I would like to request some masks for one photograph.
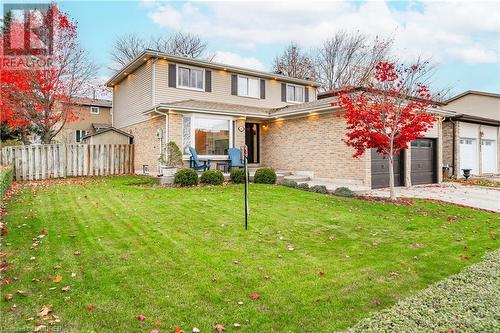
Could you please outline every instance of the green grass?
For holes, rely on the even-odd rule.
[[[52,304],[54,314],[60,317],[64,332],[150,332],[160,319],[160,332],[172,332],[177,325],[189,333],[194,325],[204,332],[212,332],[214,323],[223,323],[231,332],[233,323],[241,323],[241,332],[329,332],[350,327],[371,312],[385,308],[480,259],[484,252],[498,248],[499,215],[439,203],[416,201],[412,207],[323,195],[279,186],[250,185],[250,224],[248,232],[243,229],[243,185],[195,188],[164,188],[142,184],[142,179],[137,177],[115,177],[26,189],[9,202],[6,220],[10,232],[4,238],[2,250],[11,264],[11,284],[2,287],[0,327],[35,327],[35,321],[26,321],[43,305]],[[34,250],[29,248],[42,229],[48,233]],[[11,302],[2,300],[7,293],[15,294]],[[257,301],[248,298],[253,292],[262,295]],[[63,279],[59,284],[53,281],[58,273]],[[136,318],[141,314],[147,317],[143,323]],[[70,285],[71,291],[62,292],[61,288]],[[26,296],[16,294],[16,290],[25,290]],[[90,304],[96,307],[92,312],[86,309]],[[8,311],[15,302],[17,311]]]

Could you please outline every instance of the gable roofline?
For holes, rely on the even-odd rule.
[[[259,77],[260,78],[272,79],[285,82],[317,87],[321,85],[320,83],[312,80],[301,79],[290,77],[284,75],[251,69],[209,61],[185,57],[177,56],[162,52],[149,49],[146,49],[142,52],[116,73],[105,83],[106,86],[111,87],[122,80],[129,74],[134,71],[147,61],[154,58],[167,60],[168,61],[213,69],[224,70],[237,74],[241,74]]]
[[[133,135],[119,129],[112,127],[107,127],[109,128],[102,129],[98,131],[91,133],[88,134],[82,137],[82,139],[83,139],[97,135],[110,131],[113,131],[133,139]]]
[[[478,95],[483,96],[500,98],[500,94],[496,93],[485,92],[481,91],[469,90],[452,97],[446,101],[444,102],[447,104],[463,97],[470,94]]]

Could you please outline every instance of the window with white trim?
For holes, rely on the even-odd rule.
[[[85,130],[75,130],[75,142],[81,142],[81,139],[86,135],[87,131]]]
[[[299,103],[303,103],[304,101],[304,88],[303,86],[299,86],[287,84],[287,102]]]
[[[238,76],[238,96],[260,98],[260,80],[258,79],[247,77],[242,76]]]
[[[183,88],[199,90],[204,90],[204,70],[190,67],[178,66],[177,73],[178,80],[177,85],[178,87]]]
[[[91,106],[90,109],[90,113],[93,114],[99,114],[100,110],[99,107]]]
[[[189,117],[185,116],[183,119],[183,148],[185,154],[189,154],[189,148],[190,146],[195,148],[198,155],[222,156],[227,154],[228,149],[232,143],[231,139],[232,135],[231,120],[222,118]]]

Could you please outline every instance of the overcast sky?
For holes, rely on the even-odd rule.
[[[61,8],[78,21],[80,36],[84,45],[103,68],[100,75],[108,77],[110,73],[104,68],[110,61],[108,52],[113,41],[118,35],[133,32],[146,36],[165,34],[179,30],[196,34],[207,40],[211,51],[217,53],[216,61],[268,71],[273,59],[290,41],[295,41],[307,51],[315,47],[338,30],[358,30],[372,36],[395,37],[395,55],[410,61],[420,55],[429,56],[440,65],[435,81],[438,86],[452,86],[457,93],[467,89],[500,92],[500,1],[482,2],[475,1],[459,2],[316,2],[312,1],[260,2],[212,2],[106,1],[93,2],[79,1],[60,1]]]

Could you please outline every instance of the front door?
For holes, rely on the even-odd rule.
[[[259,143],[260,125],[256,123],[245,123],[245,143],[248,148],[248,163],[259,163]]]

